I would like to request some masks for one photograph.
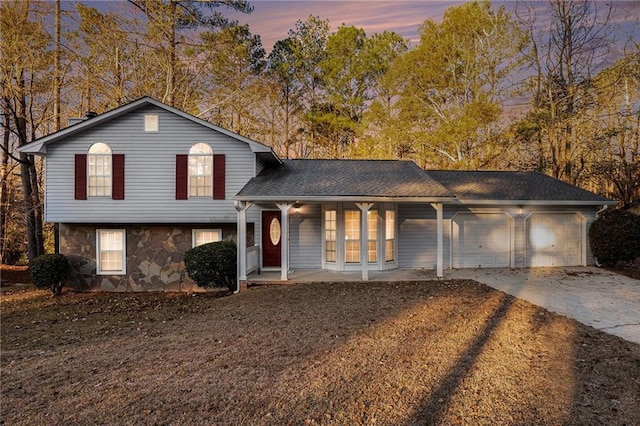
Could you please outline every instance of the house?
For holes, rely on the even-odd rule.
[[[198,244],[225,239],[237,240],[240,282],[256,269],[280,271],[281,280],[287,280],[290,269],[320,269],[340,271],[360,271],[365,281],[369,272],[402,268],[433,268],[441,278],[445,269],[473,267],[528,267],[590,264],[593,260],[588,246],[587,230],[599,210],[615,202],[535,172],[424,171],[411,161],[381,160],[282,160],[268,147],[147,97],[99,115],[93,116],[22,147],[20,151],[45,157],[45,221],[60,223],[60,252],[70,257],[80,289],[116,291],[170,290],[181,291],[193,289],[194,283],[186,276],[182,261],[185,252]]]

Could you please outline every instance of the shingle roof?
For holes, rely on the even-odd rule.
[[[482,171],[428,171],[424,172],[444,185],[460,200],[520,200],[543,201],[572,201],[595,202],[610,202],[608,199],[538,172]]]
[[[376,160],[284,160],[282,165],[266,168],[257,176],[251,179],[237,195],[238,200],[248,197],[262,198],[277,197],[292,199],[296,197],[347,197],[351,196],[364,197],[440,197],[453,198],[452,194],[443,186],[424,173],[416,164],[410,161]]]

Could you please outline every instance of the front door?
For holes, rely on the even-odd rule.
[[[281,215],[280,211],[262,211],[262,243],[263,267],[281,267],[281,240],[282,236],[281,227]]]

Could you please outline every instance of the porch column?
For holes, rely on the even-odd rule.
[[[360,249],[362,269],[362,281],[368,281],[368,212],[370,208],[375,204],[372,203],[355,203],[360,209],[362,213],[361,216],[361,226]]]
[[[246,274],[247,266],[246,262],[247,250],[246,239],[247,241],[247,229],[246,216],[247,210],[254,204],[251,202],[246,202],[237,200],[233,202],[237,213],[237,290],[233,293],[238,293],[241,287],[246,281],[247,277]]]
[[[276,203],[276,206],[280,209],[281,213],[281,281],[288,281],[289,259],[289,250],[288,246],[289,238],[289,229],[288,210],[292,207],[294,203]]]
[[[437,278],[443,278],[443,203],[432,203],[431,206],[436,210],[437,218]]]

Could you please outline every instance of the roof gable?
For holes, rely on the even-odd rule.
[[[185,112],[165,104],[150,97],[144,97],[127,104],[91,118],[82,121],[67,127],[59,131],[40,138],[30,143],[19,148],[21,152],[44,155],[48,144],[60,141],[101,124],[106,123],[116,118],[144,107],[150,105],[160,108],[215,131],[226,135],[237,140],[248,144],[254,153],[266,153],[279,163],[280,160],[270,147],[203,120]]]

